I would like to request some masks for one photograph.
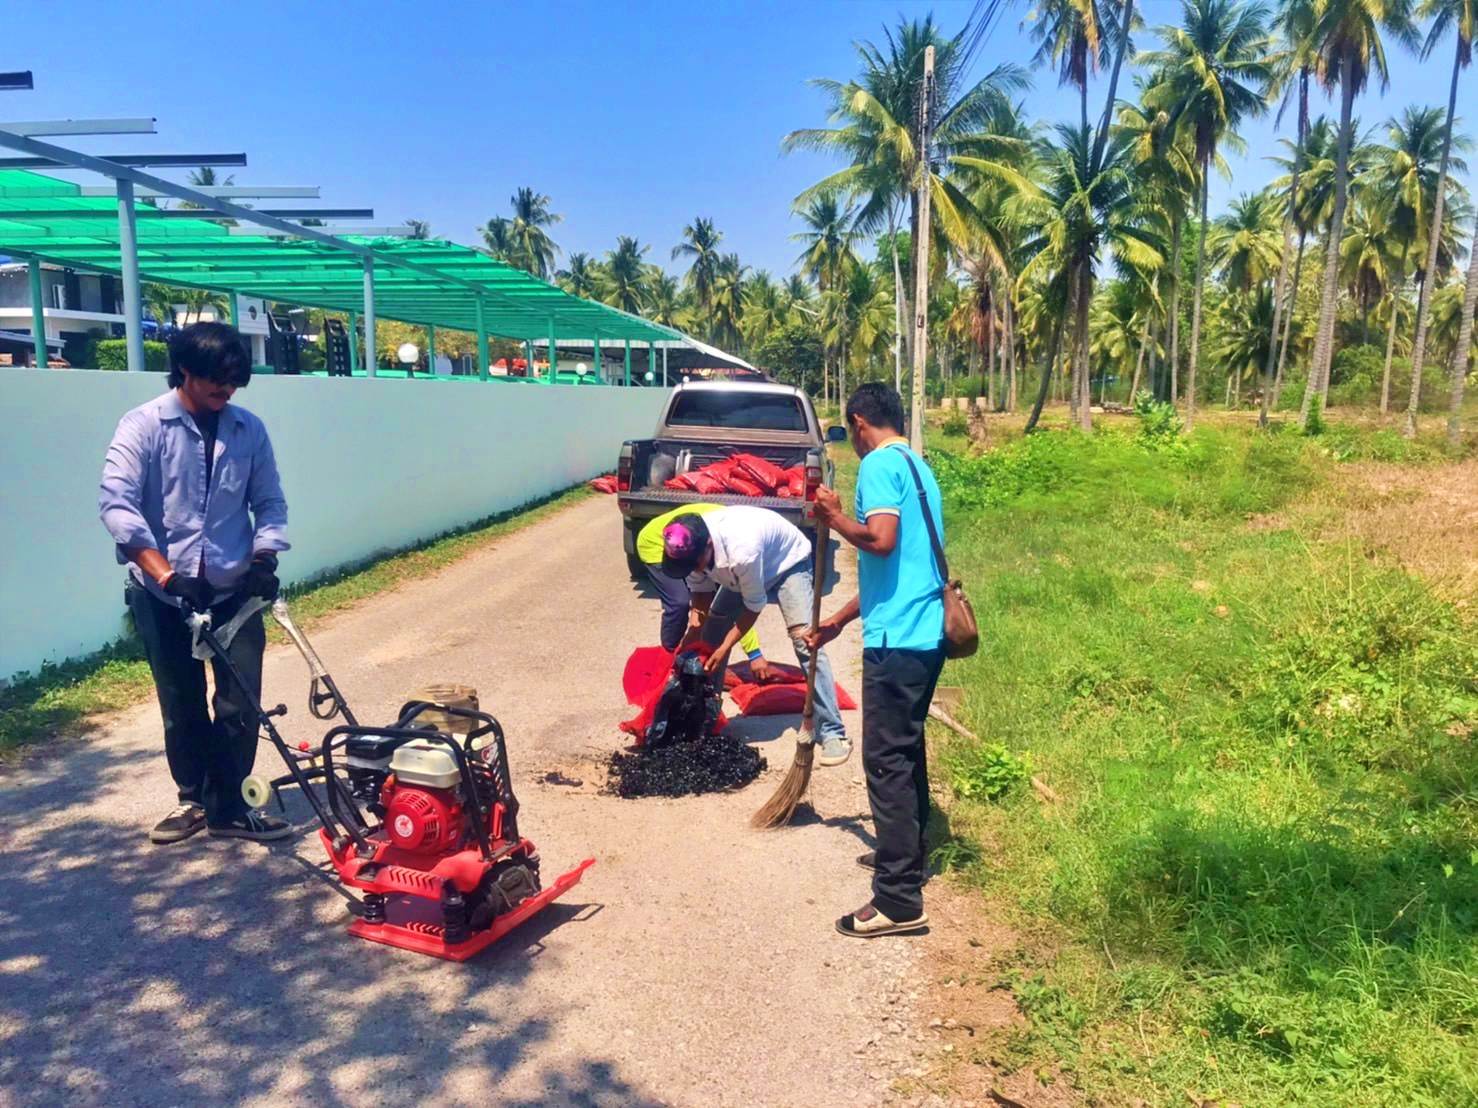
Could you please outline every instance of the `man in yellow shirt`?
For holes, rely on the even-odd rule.
[[[639,532],[636,539],[636,552],[661,600],[662,610],[659,638],[664,649],[674,650],[682,639],[689,626],[691,602],[687,580],[669,577],[660,570],[663,557],[663,530],[673,519],[686,514],[703,515],[717,510],[722,505],[710,504],[685,504],[648,522]],[[739,645],[748,656],[751,674],[755,680],[762,683],[770,678],[771,670],[762,653],[756,631],[752,629],[741,638]]]

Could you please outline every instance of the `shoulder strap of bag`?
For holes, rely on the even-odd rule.
[[[924,518],[940,573],[946,585],[949,581],[948,565],[920,476],[912,456],[908,450],[899,446],[911,471],[919,496],[921,511]]]

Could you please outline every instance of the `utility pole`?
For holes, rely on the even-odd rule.
[[[935,90],[934,78],[935,56],[933,45],[926,47],[920,103],[918,136],[919,176],[916,186],[918,216],[915,249],[915,310],[912,397],[909,440],[911,448],[917,453],[923,452],[923,422],[925,399],[925,371],[927,356],[927,328],[929,303],[928,280],[929,248],[931,223],[930,202],[931,169],[930,164],[931,120]]]

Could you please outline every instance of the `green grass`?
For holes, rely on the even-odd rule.
[[[0,692],[0,758],[26,744],[87,729],[93,716],[129,706],[152,692],[152,682],[138,642],[128,637],[91,656],[43,668],[35,674],[22,674]],[[477,550],[490,541],[538,521],[592,494],[584,484],[481,521],[398,553],[381,557],[296,586],[286,591],[298,624],[309,629],[326,617],[409,580],[424,577]],[[286,642],[286,636],[269,620],[269,641]]]
[[[1343,546],[1311,544],[1292,531],[1247,526],[1249,515],[1278,511],[1318,483],[1333,459],[1371,457],[1389,446],[1382,434],[1331,425],[1319,438],[1215,426],[1163,443],[1132,433],[1043,434],[976,458],[934,456],[946,499],[952,569],[964,578],[983,628],[982,652],[947,669],[943,682],[967,688],[961,715],[986,743],[979,752],[939,733],[936,777],[956,792],[946,859],[1035,940],[993,967],[1027,1016],[1027,1027],[979,1050],[1011,1066],[1057,1065],[1100,1103],[1185,1103],[1187,1092],[1249,1104],[1440,1105],[1478,1102],[1478,678],[1476,627],[1413,578]],[[1024,759],[1063,799],[1044,807],[1004,754]],[[1429,461],[1416,451],[1390,460]]]

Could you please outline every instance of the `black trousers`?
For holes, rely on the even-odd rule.
[[[647,570],[649,578],[661,601],[660,641],[663,648],[669,651],[674,650],[687,631],[690,602],[690,592],[686,580],[669,577],[661,571],[660,566],[648,565]]]
[[[242,780],[252,771],[258,740],[258,720],[251,702],[260,698],[265,629],[260,612],[241,625],[227,650],[232,661],[250,688],[250,700],[217,660],[212,662],[215,686],[212,704],[214,721],[207,703],[204,663],[191,656],[191,633],[180,610],[160,600],[131,581],[124,592],[149,663],[161,710],[166,758],[181,801],[203,805],[209,825],[222,825],[242,815],[248,809],[240,793]],[[222,625],[239,605],[233,597],[213,610],[216,626]]]
[[[925,832],[930,811],[925,752],[925,719],[944,661],[943,648],[927,651],[867,647],[863,652],[862,701],[862,755],[877,843],[872,901],[883,914],[896,921],[915,919],[923,910],[922,889],[926,875]]]

